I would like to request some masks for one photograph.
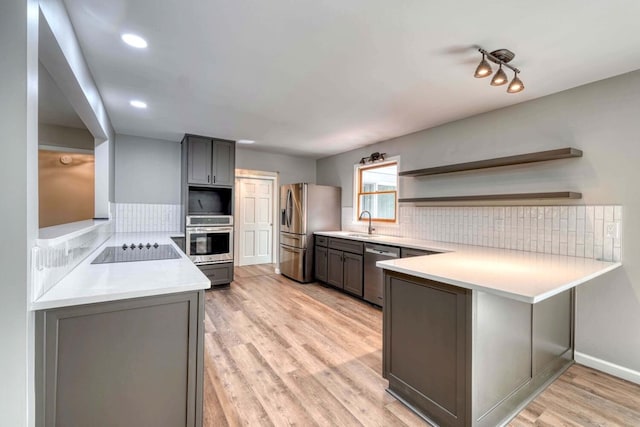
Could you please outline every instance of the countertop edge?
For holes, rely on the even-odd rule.
[[[47,309],[53,309],[77,306],[89,304],[120,301],[130,299],[172,294],[210,289],[211,285],[209,280],[208,283],[203,282],[186,285],[181,285],[170,288],[157,289],[153,290],[142,290],[130,292],[119,292],[107,295],[81,296],[73,298],[44,301],[36,301],[31,304],[31,311],[37,311]]]

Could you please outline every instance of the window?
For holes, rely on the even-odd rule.
[[[357,209],[356,213],[358,219],[364,210],[370,212],[373,221],[396,222],[397,213],[398,165],[397,160],[373,165],[356,166]]]

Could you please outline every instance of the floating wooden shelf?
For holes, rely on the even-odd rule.
[[[399,203],[441,202],[453,202],[476,201],[489,201],[512,200],[554,199],[582,199],[582,193],[576,192],[565,191],[563,192],[549,192],[529,193],[507,194],[479,195],[457,196],[428,197],[420,198],[405,198],[399,199]]]
[[[399,172],[399,176],[414,177],[433,175],[490,168],[531,163],[568,158],[580,157],[584,154],[580,149],[570,148],[564,148],[545,151],[484,160],[455,164],[408,171]]]

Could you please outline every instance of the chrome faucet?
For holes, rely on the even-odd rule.
[[[368,229],[368,233],[370,236],[375,229],[375,228],[372,227],[372,220],[371,213],[367,210],[363,210],[359,217],[359,219],[360,221],[365,213],[368,214],[369,220]]]

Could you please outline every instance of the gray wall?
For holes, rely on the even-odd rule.
[[[313,159],[265,152],[244,148],[238,144],[236,147],[236,169],[247,169],[280,173],[280,184],[284,184],[302,182],[315,183],[316,177],[316,161]]]
[[[10,426],[27,426],[29,410],[27,397],[32,397],[33,387],[28,385],[33,378],[33,314],[28,312],[29,290],[29,251],[37,230],[37,168],[37,137],[37,87],[33,86],[34,76],[37,83],[37,23],[27,21],[27,11],[34,6],[26,0],[0,1],[0,93],[0,128],[2,132],[0,143],[2,154],[0,161],[0,205],[2,209],[0,231],[4,244],[0,246],[0,271],[2,275],[0,282],[0,337],[2,344],[0,348],[0,424]]]
[[[180,143],[169,141],[117,134],[115,148],[115,203],[139,203],[180,204]],[[248,149],[236,146],[236,168],[275,172],[280,172],[280,183],[307,182],[314,183],[316,178],[316,161],[312,159],[264,152]]]
[[[179,142],[145,138],[127,135],[117,134],[115,148],[115,202],[122,203],[175,204],[180,204],[180,171],[181,147]]]
[[[63,126],[48,124],[39,124],[38,129],[38,141],[39,145],[44,145],[71,148],[87,150],[93,151],[95,147],[95,141],[93,135],[86,129],[80,129]]]
[[[640,71],[630,73],[496,111],[476,116],[317,161],[317,183],[343,187],[343,206],[352,206],[353,166],[360,158],[376,151],[401,156],[400,171],[569,146],[584,150],[584,158],[550,162],[534,165],[412,179],[402,178],[400,192],[402,197],[565,190],[581,191],[584,197],[580,204],[622,204],[624,211],[623,249],[623,267],[578,288],[576,339],[576,351],[640,372],[640,240],[640,202],[637,185],[640,180],[640,169],[637,164],[640,154]]]

